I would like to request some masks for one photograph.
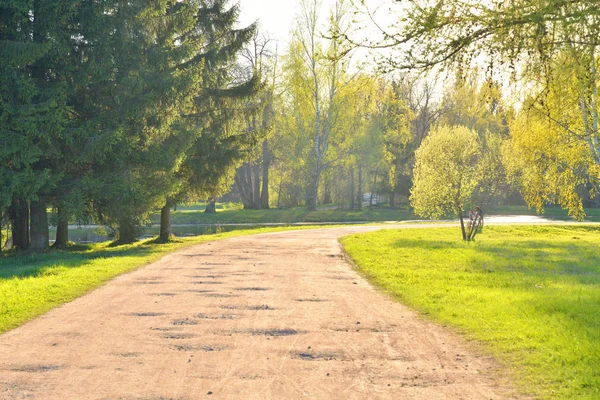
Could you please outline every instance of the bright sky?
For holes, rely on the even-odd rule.
[[[237,0],[241,6],[240,25],[245,26],[259,19],[262,29],[273,39],[278,40],[281,46],[286,46],[291,36],[290,31],[295,27],[295,18],[299,10],[299,0]],[[334,0],[322,0],[321,17],[326,16]]]
[[[247,25],[259,19],[262,30],[266,31],[272,38],[286,43],[290,35],[289,32],[292,27],[297,8],[297,0],[239,0],[241,10],[240,21],[241,25]]]

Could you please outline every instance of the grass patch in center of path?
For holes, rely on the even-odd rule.
[[[600,399],[600,228],[588,226],[520,226],[516,227],[487,227],[475,242],[462,242],[458,228],[387,230],[349,236],[341,240],[345,249],[370,280],[406,304],[442,323],[456,327],[470,338],[486,343],[495,357],[512,370],[523,390],[542,398],[579,399]]]
[[[190,245],[237,236],[289,230],[308,229],[316,227],[275,227],[232,231],[224,233],[184,238],[167,244],[154,244],[151,240],[141,241],[131,245],[111,247],[108,242],[83,246],[75,246],[67,250],[51,250],[39,253],[0,256],[0,334],[16,327],[35,317],[40,315],[59,305],[70,301],[100,286],[112,278],[157,260],[166,254]]]

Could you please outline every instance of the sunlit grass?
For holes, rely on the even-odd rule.
[[[442,323],[457,327],[469,337],[487,343],[493,355],[512,370],[525,391],[543,398],[580,399],[595,399],[600,397],[600,228],[587,226],[570,227],[487,227],[474,243],[463,242],[456,228],[381,231],[344,238],[342,242],[360,269],[376,284],[404,303]]]
[[[235,207],[226,207],[217,210],[217,214],[205,214],[202,208],[194,207],[188,207],[171,212],[171,224],[211,224],[250,223],[278,223],[317,222],[359,222],[382,221],[393,221],[411,219],[415,218],[411,211],[407,209],[378,209],[370,210],[366,208],[362,211],[343,209],[330,209],[309,211],[304,207],[298,207],[287,209],[247,210],[242,210]],[[159,214],[152,216],[153,223],[159,223]]]
[[[485,210],[488,215],[537,215],[536,210],[523,206],[491,206]],[[558,206],[554,205],[546,207],[546,208],[541,216],[552,219],[563,220],[573,220],[573,218],[568,215],[568,211]],[[600,208],[587,208],[584,210],[586,215],[585,221],[594,222],[600,221]]]

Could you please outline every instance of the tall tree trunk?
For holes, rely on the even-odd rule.
[[[395,193],[395,188],[392,188],[392,190],[390,194],[390,208],[396,208]]]
[[[254,165],[256,166],[251,167],[252,171],[252,186],[253,202],[252,209],[261,209],[261,204],[260,181],[260,174],[259,165]]]
[[[65,212],[63,207],[59,207],[57,211],[57,225],[56,236],[55,241],[52,247],[57,248],[63,248],[67,246],[68,242],[68,235],[69,231],[68,230],[69,216]]]
[[[328,180],[327,183],[324,189],[323,198],[323,204],[331,204],[332,202],[332,198],[330,184]]]
[[[268,145],[268,140],[264,139],[262,147],[262,156],[263,160],[262,169],[262,180],[261,203],[261,209],[269,209],[269,177],[270,157]]]
[[[39,201],[32,201],[30,204],[30,231],[31,239],[29,248],[33,250],[43,250],[49,247],[49,234],[47,213],[46,202],[41,196]]]
[[[373,204],[374,195],[377,181],[378,170],[376,169],[374,176],[374,179],[373,184],[371,188],[370,198],[369,205],[372,206]]]
[[[363,199],[362,188],[362,166],[359,162],[358,169],[358,190],[356,199],[357,199],[358,210],[362,212],[362,203]]]
[[[118,232],[117,243],[122,244],[128,244],[137,241],[137,228],[133,220],[125,217],[119,220],[119,227]]]
[[[208,199],[207,205],[205,209],[204,213],[215,214],[216,214],[216,199],[213,197],[212,197]]]
[[[252,181],[252,168],[250,163],[244,163],[244,184],[246,188],[247,200],[247,207],[245,203],[244,208],[252,209],[254,205],[254,195]]]
[[[13,247],[22,250],[28,249],[29,243],[29,207],[27,202],[23,199],[14,199],[9,211],[9,215],[12,227],[12,243]]]
[[[317,201],[318,189],[320,178],[320,168],[318,165],[313,173],[313,177],[307,198],[307,209],[310,211],[315,211],[316,209]]]
[[[354,209],[355,205],[355,197],[354,174],[354,170],[351,166],[350,171],[350,190],[349,188],[350,194],[350,209]]]
[[[235,182],[239,190],[243,205],[244,209],[248,209],[252,208],[253,204],[253,197],[251,180],[250,163],[244,163],[237,171],[235,177]]]
[[[281,195],[282,189],[283,173],[280,177],[280,181],[278,189],[277,202],[277,208],[279,209],[281,206]]]
[[[464,223],[463,214],[462,212],[459,212],[459,217],[461,228],[462,236],[463,240],[467,240],[467,237]]]
[[[166,243],[170,241],[172,231],[171,230],[171,200],[167,197],[164,205],[161,209],[160,228],[159,238],[159,242]]]

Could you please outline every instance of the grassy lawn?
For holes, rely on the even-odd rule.
[[[588,226],[568,227],[531,227],[489,227],[471,243],[461,242],[458,228],[395,230],[348,236],[341,242],[362,271],[377,285],[404,303],[440,322],[457,328],[471,338],[485,343],[493,355],[511,370],[524,391],[543,398],[580,399],[600,399],[600,228]]]
[[[172,211],[172,224],[212,224],[261,223],[334,222],[363,222],[398,221],[420,219],[414,215],[411,209],[407,206],[395,210],[384,208],[370,210],[366,208],[362,211],[343,209],[323,209],[310,212],[304,207],[295,207],[287,209],[252,210],[243,210],[241,204],[229,203],[217,203],[217,214],[204,214],[205,205],[201,203],[187,206],[178,206],[176,211]],[[487,215],[536,215],[536,211],[525,206],[495,206],[486,210]],[[549,218],[561,220],[571,220],[566,211],[557,206],[551,206],[546,209],[543,215]],[[595,222],[600,220],[600,209],[586,209],[586,221]],[[157,213],[152,216],[152,223],[158,224],[161,216]]]
[[[108,242],[76,247],[65,251],[57,251],[51,250],[43,253],[19,255],[4,255],[0,257],[0,334],[16,327],[35,317],[40,315],[59,305],[70,301],[100,286],[112,278],[157,260],[166,254],[190,245],[230,237],[251,234],[287,230],[291,228],[263,228],[259,229],[243,230],[180,239],[173,243],[157,245],[148,240],[125,246],[110,247]]]
[[[172,224],[204,224],[251,223],[282,223],[311,222],[347,222],[392,221],[412,219],[416,218],[409,209],[378,209],[370,210],[366,209],[362,211],[335,209],[318,210],[310,212],[304,207],[297,207],[286,209],[252,210],[242,210],[234,206],[217,204],[217,214],[203,214],[204,206],[178,207],[177,211],[173,211],[171,217]],[[152,218],[152,223],[159,223],[160,215],[155,213]]]
[[[489,215],[538,215],[535,209],[529,209],[525,206],[497,206],[493,207],[489,207],[485,212]],[[552,219],[561,220],[573,220],[573,218],[569,216],[567,211],[557,206],[549,206],[541,216],[547,217]],[[586,208],[585,211],[586,214],[585,221],[592,222],[600,222],[600,208]]]

